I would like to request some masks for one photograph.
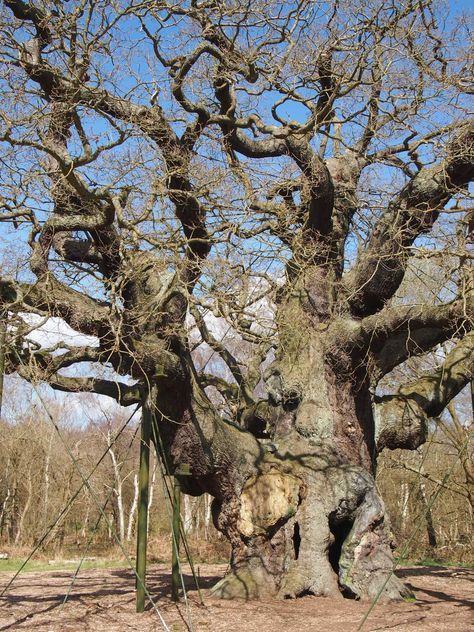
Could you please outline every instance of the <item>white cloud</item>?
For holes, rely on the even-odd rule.
[[[21,314],[24,321],[30,326],[36,328],[28,334],[27,338],[44,348],[48,348],[56,345],[62,341],[69,346],[88,346],[97,347],[99,344],[97,337],[80,334],[69,326],[65,321],[58,317],[50,317],[44,323],[44,318],[38,315],[32,314]]]

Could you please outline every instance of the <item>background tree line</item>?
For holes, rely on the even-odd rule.
[[[35,405],[28,411],[20,410],[12,417],[15,406],[8,407],[8,418],[0,419],[0,547],[14,555],[30,549],[48,531],[41,552],[46,555],[77,556],[88,548],[89,554],[120,555],[114,535],[133,553],[136,521],[139,436],[136,417],[123,430],[131,409],[104,410],[81,426],[72,422],[67,404],[46,400],[48,409],[83,473],[92,472],[102,455],[106,455],[91,477],[91,485],[113,528],[106,523],[90,493],[84,489],[69,506],[69,499],[81,485],[81,479],[52,422],[40,405]],[[472,434],[474,426],[469,398],[465,392],[443,418],[433,424],[427,442],[416,451],[400,450],[385,452],[379,461],[377,482],[385,499],[399,553],[416,528],[420,531],[408,551],[409,558],[431,557],[444,561],[468,563],[474,561],[474,475]],[[182,495],[182,521],[194,554],[200,559],[215,560],[227,555],[227,545],[212,524],[210,496],[194,497]],[[169,510],[159,465],[153,456],[149,507],[152,554],[161,559],[169,557],[171,553]],[[430,509],[429,504],[441,485],[445,489]],[[67,507],[63,517],[52,529],[52,522]],[[15,389],[8,391],[8,400],[15,400]],[[452,469],[448,482],[442,479]]]
[[[33,404],[29,410],[15,410],[14,401],[18,395],[14,389],[8,391],[8,415],[0,420],[0,548],[12,555],[24,553],[46,535],[41,550],[44,554],[64,556],[87,554],[122,555],[117,542],[125,546],[130,554],[134,552],[138,493],[139,416],[130,420],[130,409],[103,410],[82,424],[75,422],[67,403],[46,399],[47,413],[40,404]],[[227,553],[227,546],[211,523],[211,498],[206,495],[199,498],[184,497],[182,503],[183,526],[198,557],[212,558]],[[152,458],[149,504],[149,526],[153,556],[165,558],[171,554],[170,509],[165,485],[170,486],[169,477],[165,477],[154,454]],[[84,488],[74,497],[82,482],[78,467],[85,477],[93,471],[90,481],[94,496]],[[103,509],[108,521],[101,514],[99,506]],[[62,518],[54,524],[60,513]]]

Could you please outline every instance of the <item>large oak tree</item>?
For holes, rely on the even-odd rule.
[[[469,243],[473,222],[467,198],[474,171],[474,121],[468,116],[473,73],[469,63],[469,25],[463,15],[451,16],[428,0],[334,2],[251,0],[133,0],[74,0],[69,2],[4,0],[1,31],[2,93],[0,130],[2,181],[0,219],[11,226],[3,245],[29,262],[14,278],[4,270],[1,282],[3,312],[11,321],[7,370],[66,392],[90,391],[115,398],[122,406],[145,401],[155,410],[157,447],[171,471],[186,464],[192,472],[181,480],[187,494],[211,493],[215,524],[232,543],[231,571],[215,588],[222,596],[333,594],[372,598],[383,586],[384,597],[399,597],[404,590],[392,571],[390,528],[373,477],[378,452],[384,448],[417,448],[426,438],[427,425],[473,377],[473,284]],[[46,348],[26,342],[32,319],[28,314],[61,318],[91,344]],[[410,358],[428,353],[444,342],[446,351],[430,374],[419,373],[408,383],[396,384],[390,373]],[[410,295],[411,279],[427,270],[443,271],[445,281],[419,297]]]

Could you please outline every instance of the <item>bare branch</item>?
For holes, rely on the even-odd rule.
[[[359,315],[372,314],[379,310],[398,288],[404,276],[411,247],[416,238],[430,230],[445,205],[454,194],[464,188],[474,177],[474,124],[472,120],[448,146],[446,159],[433,167],[425,167],[408,183],[391,203],[387,211],[374,229],[366,250],[359,257],[355,267],[346,276],[345,283],[348,290],[348,299],[352,312]]]
[[[191,306],[190,310],[203,339],[225,362],[236,381],[242,394],[244,400],[247,404],[254,401],[251,391],[246,381],[239,364],[235,358],[222,342],[218,341],[211,333],[208,328],[203,317],[197,307]]]
[[[377,436],[377,446],[379,450],[387,447],[391,449],[400,448],[414,449],[423,443],[426,438],[427,430],[427,417],[438,417],[452,399],[470,382],[474,379],[474,333],[470,332],[461,339],[448,354],[443,363],[436,371],[424,375],[412,382],[401,386],[395,394],[380,397],[375,400]]]
[[[115,319],[108,303],[94,299],[63,284],[49,273],[44,280],[35,284],[16,283],[5,279],[0,279],[0,294],[7,297],[4,303],[5,308],[14,311],[29,311],[30,307],[37,313],[48,314],[62,318],[75,330],[87,335],[95,336],[101,339],[107,337],[110,331],[111,324]]]
[[[466,303],[463,297],[451,303],[431,306],[426,305],[414,306],[396,305],[387,307],[377,314],[362,319],[349,335],[350,346],[359,353],[365,354],[368,350],[374,354],[380,372],[384,374],[389,371],[415,353],[417,345],[423,345],[422,350],[426,352],[433,346],[450,338],[461,332],[468,331],[474,327],[474,304],[472,300]]]

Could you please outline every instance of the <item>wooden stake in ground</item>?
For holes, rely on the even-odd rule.
[[[471,397],[472,409],[473,419],[474,417],[474,379],[472,380],[471,381]]]
[[[1,413],[3,394],[3,389],[4,377],[5,363],[6,343],[7,321],[7,316],[6,312],[1,312],[0,315],[0,417]]]
[[[145,596],[147,543],[149,483],[149,464],[150,440],[153,411],[152,413],[153,400],[152,396],[153,390],[152,388],[144,402],[142,408],[141,436],[140,451],[139,478],[139,492],[137,526],[137,546],[136,569],[137,576],[136,585],[136,612],[144,612]]]
[[[179,601],[179,590],[180,580],[179,557],[180,533],[180,500],[181,492],[179,480],[174,476],[173,495],[173,509],[172,532],[173,545],[172,548],[172,588],[171,592],[172,600],[176,602]]]

